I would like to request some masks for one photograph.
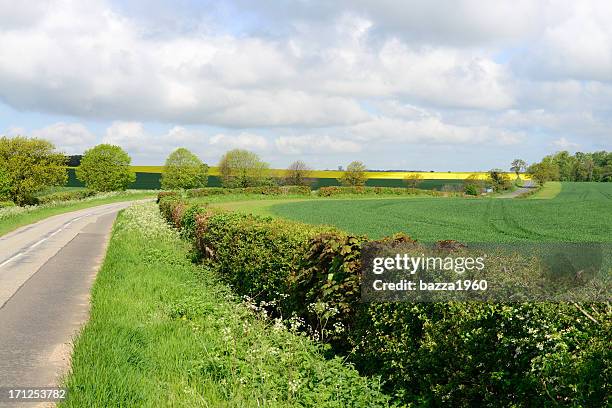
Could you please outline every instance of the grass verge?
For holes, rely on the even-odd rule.
[[[36,222],[45,218],[63,213],[105,204],[124,201],[136,200],[155,197],[156,192],[152,191],[129,191],[118,193],[108,193],[81,200],[62,202],[56,202],[37,206],[19,207],[9,207],[0,209],[0,236],[1,236],[20,227]]]
[[[359,376],[355,370],[343,364],[340,359],[325,360],[321,348],[306,338],[288,331],[282,324],[263,319],[233,297],[227,287],[217,281],[212,272],[191,262],[187,257],[189,249],[176,233],[165,224],[153,202],[134,205],[120,214],[115,226],[104,264],[99,273],[93,291],[91,317],[75,344],[71,372],[64,381],[70,392],[62,407],[106,406],[248,407],[313,406],[345,407],[387,406],[387,398],[379,392],[377,383]]]
[[[529,198],[532,199],[552,199],[556,197],[562,190],[562,186],[561,182],[555,181],[547,182],[535,193]]]

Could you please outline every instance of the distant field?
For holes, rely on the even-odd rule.
[[[435,189],[439,190],[445,185],[452,185],[461,184],[464,179],[474,174],[483,179],[487,177],[487,173],[483,172],[367,172],[368,180],[366,186],[397,187],[405,187],[404,177],[409,174],[419,173],[423,178],[423,182],[418,186],[422,189]],[[136,174],[136,181],[129,186],[130,189],[159,189],[163,166],[131,166]],[[321,187],[339,185],[338,179],[343,173],[339,171],[325,170],[315,170],[311,172],[312,182],[312,188],[317,189]],[[208,187],[218,187],[222,185],[219,176],[218,167],[209,167]],[[82,187],[83,185],[76,177],[74,168],[68,168],[68,187]],[[282,178],[286,174],[284,169],[270,169],[269,174],[273,177]],[[527,175],[521,175],[522,179],[527,179]],[[514,174],[510,175],[514,179]]]
[[[529,241],[564,242],[612,242],[612,183],[562,183],[562,190],[555,198],[547,200],[529,199],[513,199],[509,200],[452,198],[434,199],[420,198],[364,200],[314,200],[274,205],[268,210],[274,215],[310,223],[334,225],[351,232],[377,238],[402,231],[419,240],[429,242],[445,239],[453,239],[465,242],[506,242]]]
[[[426,180],[462,180],[474,174],[478,175],[481,178],[487,178],[487,172],[427,172],[423,171],[413,172],[385,171],[372,171],[366,173],[369,178],[380,179],[402,179],[409,174],[420,174]],[[340,178],[344,172],[335,170],[312,170],[310,175],[314,178]],[[131,166],[135,172],[150,173],[163,173],[163,166]],[[270,176],[280,177],[284,176],[286,169],[269,169]],[[209,169],[209,175],[216,176],[220,175],[219,168],[212,165]],[[528,179],[527,175],[521,175],[521,179]]]

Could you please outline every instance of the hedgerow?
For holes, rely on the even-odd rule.
[[[164,192],[159,192],[157,195],[157,201],[156,201],[159,205],[159,203],[162,198],[177,197],[177,198],[181,196],[179,192],[177,191],[162,191]]]
[[[37,198],[38,204],[45,204],[55,202],[59,202],[75,200],[80,200],[86,198],[91,197],[96,195],[96,191],[85,189],[84,190],[66,191],[53,193],[38,197]]]
[[[311,190],[309,186],[263,186],[259,187],[231,188],[211,187],[187,190],[186,194],[189,198],[221,195],[250,194],[257,195],[311,195]]]
[[[330,186],[326,187],[321,187],[318,191],[318,196],[327,197],[341,195],[417,195],[440,196],[460,195],[456,193],[441,192],[433,190],[424,190],[411,188],[393,187],[378,187],[352,186]]]
[[[195,208],[175,197],[160,201],[160,208],[166,219],[179,228],[189,225],[191,238],[200,259],[209,264],[240,294],[265,307],[272,315],[299,326],[314,337],[328,344],[334,352],[344,355],[365,375],[381,375],[388,392],[399,402],[418,405],[481,406],[605,406],[610,404],[612,363],[612,352],[609,347],[612,342],[612,311],[608,305],[596,304],[578,306],[567,303],[481,303],[471,302],[405,303],[360,303],[360,255],[367,237],[351,235],[333,228],[245,214],[219,211],[201,207]],[[382,241],[414,242],[403,234]]]

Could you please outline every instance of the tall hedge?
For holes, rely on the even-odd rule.
[[[239,293],[265,305],[272,314],[300,324],[309,334],[329,344],[334,352],[343,354],[365,375],[381,375],[387,391],[399,402],[421,406],[606,406],[610,405],[612,362],[612,312],[606,304],[583,305],[540,303],[505,304],[453,302],[439,303],[359,303],[361,246],[369,240],[362,236],[353,236],[333,228],[191,206],[175,196],[160,199],[160,208],[165,217],[191,239],[201,259],[216,268],[221,276]],[[410,240],[404,236],[396,236],[386,240]]]

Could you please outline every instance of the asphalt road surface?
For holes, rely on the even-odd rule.
[[[46,387],[56,386],[68,368],[72,341],[87,318],[89,309],[89,293],[96,273],[103,259],[113,223],[118,211],[129,206],[129,202],[103,205],[51,217],[19,229],[0,237],[0,407],[12,405],[6,400],[7,388]],[[22,406],[37,406],[34,402]]]
[[[523,182],[523,186],[519,187],[515,190],[511,192],[510,192],[497,197],[499,198],[515,198],[521,195],[530,191],[536,187],[535,183],[531,180],[524,180]]]

